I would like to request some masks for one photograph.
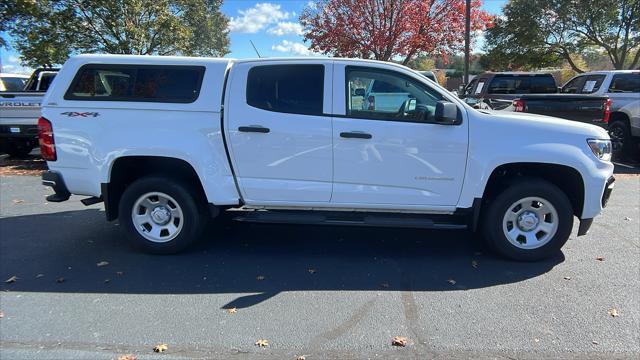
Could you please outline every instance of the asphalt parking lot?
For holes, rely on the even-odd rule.
[[[212,225],[204,240],[184,254],[169,256],[150,256],[131,250],[115,223],[106,223],[101,205],[84,207],[77,196],[62,204],[46,203],[43,196],[51,192],[34,176],[0,176],[0,318],[0,359],[116,358],[123,354],[134,354],[139,358],[267,358],[294,359],[302,354],[308,359],[347,358],[465,358],[469,357],[526,358],[639,358],[640,350],[640,178],[632,167],[619,170],[633,175],[620,175],[609,206],[586,237],[571,238],[558,258],[540,263],[516,263],[491,256],[469,233],[395,229],[242,224],[223,220]],[[406,336],[410,343],[404,348],[391,346],[393,336]],[[152,347],[160,342],[168,344],[168,351],[154,355]],[[254,345],[259,338],[269,340],[265,349]],[[11,284],[4,281],[14,276],[18,279]],[[614,308],[618,316],[609,315]]]

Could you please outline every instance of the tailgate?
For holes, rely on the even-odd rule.
[[[10,125],[19,124],[30,125],[35,125],[40,115],[41,103],[44,93],[8,92],[0,93],[0,124]]]

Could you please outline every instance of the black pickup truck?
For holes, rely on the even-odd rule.
[[[532,72],[504,72],[500,73],[484,73],[473,79],[459,96],[476,109],[524,112],[552,116],[560,118],[594,124],[606,128],[611,104],[607,97],[601,97],[578,94],[559,94],[557,85],[552,75],[548,73]]]
[[[523,112],[550,116],[597,125],[606,128],[610,116],[611,100],[606,96],[593,96],[562,94],[533,94],[529,95],[522,95],[512,101],[511,105],[502,110],[507,111]]]

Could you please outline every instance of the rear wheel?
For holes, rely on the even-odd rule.
[[[485,239],[490,247],[500,254],[509,258],[521,261],[535,261],[551,257],[556,255],[569,238],[573,224],[573,212],[571,204],[566,195],[556,186],[546,181],[537,179],[524,179],[510,186],[489,203],[484,212],[483,231]]]
[[[174,179],[159,177],[146,177],[138,180],[127,187],[121,198],[119,210],[119,219],[124,231],[135,246],[149,253],[162,254],[178,253],[200,237],[207,222],[205,204],[195,196],[195,192],[190,190],[188,186]]]
[[[629,153],[629,149],[631,146],[631,132],[628,124],[623,121],[616,121],[609,124],[608,129],[609,134],[612,142],[613,151],[614,155],[618,158],[623,158]]]

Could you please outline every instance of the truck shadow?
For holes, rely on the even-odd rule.
[[[472,234],[464,231],[446,232],[404,229],[246,224],[223,220],[215,222],[202,241],[181,254],[168,256],[152,256],[135,251],[128,245],[116,223],[105,222],[103,212],[96,209],[0,218],[0,270],[2,291],[97,293],[173,294],[244,293],[223,308],[242,308],[252,306],[285,291],[462,291],[518,282],[544,274],[565,259],[562,255],[548,261],[533,263],[520,263],[504,260],[484,252]],[[17,275],[17,281],[8,284],[3,281]],[[107,265],[96,265],[106,260]]]

